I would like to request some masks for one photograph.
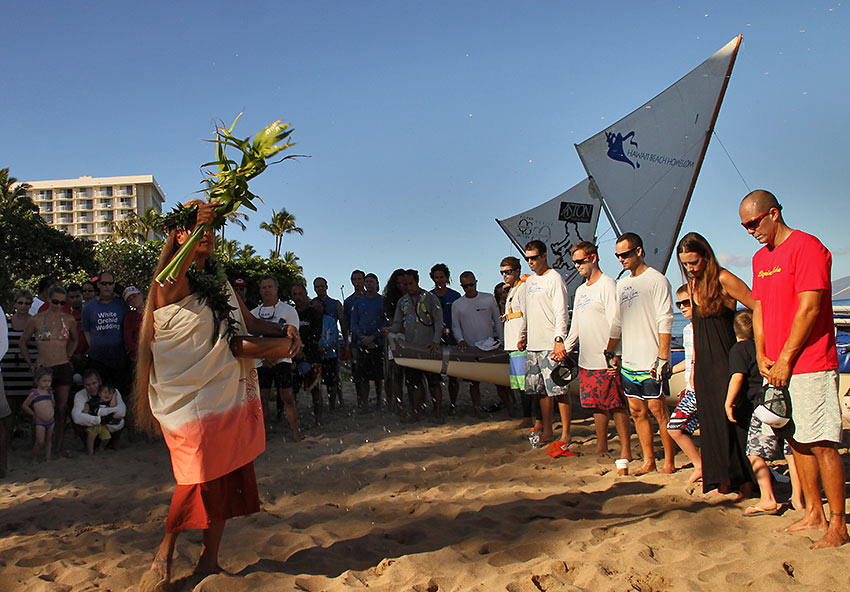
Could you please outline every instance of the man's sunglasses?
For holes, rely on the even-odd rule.
[[[572,260],[576,268],[584,264],[588,263],[592,261],[592,255],[581,259]]]
[[[538,255],[526,256],[525,258],[528,262],[532,262],[544,256],[543,254],[536,254]]]
[[[515,268],[510,268],[506,269],[500,269],[500,273],[503,275],[510,275],[517,271],[519,271]]]
[[[616,257],[621,260],[624,260],[632,256],[635,252],[637,248],[638,247],[636,247],[620,253],[616,253]]]
[[[68,300],[63,300],[51,299],[52,304],[59,306],[64,306],[67,301]]]

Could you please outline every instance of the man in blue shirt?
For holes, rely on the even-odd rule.
[[[379,283],[376,274],[370,273],[365,276],[365,295],[354,301],[352,308],[351,329],[353,349],[357,351],[358,362],[355,368],[354,380],[357,391],[358,407],[366,409],[368,405],[369,381],[374,381],[377,398],[376,407],[380,408],[382,394],[384,351],[384,338],[382,330],[388,323],[383,313],[383,298],[378,292]]]
[[[450,283],[450,271],[445,263],[437,263],[430,269],[430,277],[434,282],[435,286],[432,292],[439,300],[443,315],[444,324],[441,342],[445,345],[453,346],[457,344],[452,331],[452,303],[461,297],[460,293],[448,287]],[[449,376],[448,381],[448,389],[450,401],[449,414],[453,414],[456,407],[456,403],[459,391],[459,381],[457,377]]]
[[[130,309],[124,302],[114,297],[114,275],[108,271],[102,271],[97,278],[98,297],[84,306],[81,315],[82,330],[89,344],[88,356],[92,367],[98,370],[105,381],[113,384],[126,399],[130,397],[130,378],[128,368],[128,361],[123,338],[123,322]]]

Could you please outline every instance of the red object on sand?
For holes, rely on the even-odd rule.
[[[570,450],[564,441],[555,441],[551,442],[547,448],[547,452],[551,457],[556,458],[563,456],[570,457],[578,457],[580,455]]]

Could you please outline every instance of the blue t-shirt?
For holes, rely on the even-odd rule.
[[[328,314],[324,314],[322,321],[322,332],[319,339],[319,349],[323,359],[331,359],[337,357],[337,347],[339,336],[336,320]]]
[[[358,298],[362,297],[362,294],[358,296],[356,292],[348,297],[343,301],[343,328],[347,331],[351,331],[351,318],[352,310],[354,303]]]
[[[454,301],[458,300],[461,296],[458,292],[448,287],[446,292],[443,296],[439,296],[435,290],[431,291],[439,300],[443,315],[443,322],[444,326],[442,336],[442,341],[449,345],[456,345],[456,341],[452,332],[452,325],[451,306]]]
[[[103,303],[96,299],[83,306],[81,316],[82,330],[90,334],[90,346],[88,352],[89,358],[102,363],[111,368],[124,368],[127,364],[127,359],[123,337],[123,322],[130,309],[122,300],[114,299],[108,303]]]
[[[340,304],[340,302],[328,296],[324,302],[325,310],[325,314],[330,315],[334,320],[339,321],[338,314],[338,307]]]
[[[355,300],[352,307],[351,318],[351,327],[352,343],[358,346],[362,337],[371,336],[377,336],[376,343],[383,344],[383,334],[381,330],[387,325],[387,320],[383,313],[383,298],[380,294],[370,298],[363,296]]]

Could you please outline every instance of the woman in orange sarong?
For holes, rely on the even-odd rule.
[[[293,357],[301,348],[297,327],[266,322],[251,315],[210,258],[215,238],[210,229],[198,243],[176,281],[162,285],[151,283],[140,335],[136,385],[139,425],[152,431],[161,431],[168,446],[177,483],[166,522],[166,531],[152,565],[141,581],[141,590],[155,590],[170,581],[172,557],[179,531],[189,529],[204,529],[202,550],[194,574],[204,575],[222,571],[218,563],[218,554],[226,519],[260,511],[253,461],[265,449],[265,435],[254,358]],[[181,228],[170,231],[157,266],[157,273],[165,267],[194,229]],[[211,205],[194,199],[189,205],[198,205],[196,225],[209,224],[216,218]]]

